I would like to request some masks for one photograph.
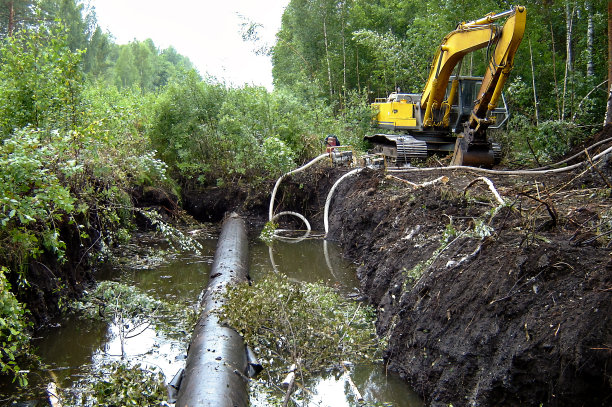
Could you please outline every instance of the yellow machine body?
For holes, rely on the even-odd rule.
[[[376,134],[364,137],[371,142],[392,161],[408,163],[410,159],[442,152],[454,152],[453,165],[468,164],[490,166],[500,159],[498,147],[492,145],[486,138],[487,128],[499,127],[499,117],[504,109],[507,120],[507,109],[497,107],[502,97],[502,90],[513,66],[514,58],[524,33],[526,24],[526,9],[522,6],[516,6],[509,10],[498,14],[491,13],[478,20],[458,24],[456,29],[444,37],[433,59],[427,81],[421,94],[407,94],[393,93],[386,99],[376,101],[372,106],[378,110],[375,119],[378,128],[401,132],[398,134]],[[486,47],[492,52],[484,77],[461,77],[459,67],[464,55]],[[505,17],[507,22],[501,27],[493,23]]]
[[[409,103],[406,99],[394,100],[391,96],[389,101],[380,101],[373,104],[378,110],[376,119],[378,127],[389,129],[413,129],[417,128],[417,120],[415,115],[416,103]]]

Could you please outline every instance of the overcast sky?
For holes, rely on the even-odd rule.
[[[240,33],[242,20],[240,15],[263,26],[259,31],[262,41],[270,45],[274,43],[276,33],[280,27],[282,13],[290,0],[231,0],[227,1],[209,0],[90,0],[90,5],[94,7],[99,25],[102,29],[111,33],[118,44],[125,44],[135,39],[142,41],[150,37],[158,48],[164,49],[171,45],[181,54],[188,57],[202,75],[208,74],[230,85],[256,84],[272,88],[271,62],[268,57],[254,55],[254,45],[243,41]]]

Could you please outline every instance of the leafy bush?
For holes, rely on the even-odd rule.
[[[26,311],[24,305],[19,303],[12,292],[10,291],[11,287],[6,278],[5,273],[7,271],[5,267],[0,267],[0,341],[1,345],[0,352],[0,368],[3,374],[10,374],[19,380],[20,385],[25,386],[27,382],[26,376],[21,371],[17,363],[17,357],[27,354],[29,347],[29,336],[27,332],[29,325],[26,319]]]
[[[59,24],[31,28],[3,41],[0,51],[0,137],[3,141],[0,152],[0,260],[12,270],[19,270],[23,280],[27,258],[37,258],[44,251],[55,254],[60,261],[64,260],[66,245],[59,231],[68,223],[74,224],[83,240],[92,228],[104,233],[100,243],[111,244],[115,241],[114,232],[131,222],[131,200],[127,192],[134,184],[167,183],[165,164],[156,158],[143,134],[148,103],[125,92],[94,86],[85,89],[80,64],[80,53],[69,51],[67,34]]]
[[[560,158],[570,150],[572,146],[576,144],[580,141],[581,133],[580,129],[573,123],[568,121],[554,120],[541,122],[537,128],[535,134],[536,146],[537,150],[542,152],[546,158],[553,159]]]
[[[141,367],[139,364],[131,366],[118,362],[102,367],[105,372],[103,377],[94,384],[92,390],[94,406],[162,406],[167,398],[167,394],[163,374],[152,372]]]
[[[364,305],[346,300],[330,288],[320,284],[292,283],[285,275],[273,273],[252,286],[244,284],[229,288],[226,302],[222,309],[222,318],[244,336],[246,342],[251,345],[262,360],[262,364],[273,375],[282,375],[291,364],[299,362],[302,373],[306,376],[337,365],[342,361],[349,360],[355,363],[370,361],[377,357],[380,344],[375,332],[373,311]]]
[[[70,144],[69,137],[60,135],[56,132],[44,132],[33,130],[22,130],[5,140],[0,149],[0,240],[2,244],[0,256],[17,267],[29,256],[37,257],[45,248],[63,258],[65,244],[60,238],[57,226],[67,215],[75,209],[75,199],[65,185],[65,181],[81,171],[82,167],[66,153]]]
[[[78,121],[78,107],[80,103],[82,82],[81,61],[81,52],[71,52],[67,44],[67,35],[63,26],[54,24],[34,27],[19,32],[3,41],[0,50],[0,138],[4,138],[15,129],[30,126],[38,128],[56,128],[62,130],[70,130]]]

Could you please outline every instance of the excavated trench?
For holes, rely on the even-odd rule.
[[[595,169],[584,167],[565,173],[522,175],[490,175],[494,190],[478,179],[483,174],[462,170],[446,170],[386,175],[383,171],[365,170],[339,185],[330,207],[328,239],[339,241],[347,257],[359,265],[357,271],[362,292],[377,309],[377,332],[390,338],[385,357],[388,368],[399,373],[431,405],[499,405],[604,406],[612,402],[612,262],[610,258],[609,224],[612,212],[606,180],[612,178],[612,164],[605,160]],[[330,186],[348,170],[322,167],[289,178],[279,190],[278,209],[303,213],[316,230],[323,229],[323,209]],[[423,188],[413,186],[436,179],[441,181]],[[493,191],[498,191],[504,204],[500,205]]]
[[[596,168],[583,167],[567,173],[537,175],[489,176],[505,202],[501,207],[485,184],[472,182],[483,174],[458,169],[392,174],[367,169],[339,184],[330,206],[328,239],[338,241],[346,257],[357,264],[360,291],[377,310],[377,332],[390,338],[385,357],[387,368],[400,374],[418,392],[428,405],[498,405],[603,406],[612,403],[612,263],[609,250],[612,213],[609,184],[612,177],[612,165],[606,160]],[[349,170],[320,165],[285,179],[278,192],[277,211],[294,211],[305,215],[315,230],[324,230],[324,204],[333,183]],[[187,191],[183,197],[184,204],[199,220],[219,220],[224,212],[235,209],[248,219],[251,238],[260,232],[267,218],[269,193],[249,194],[243,191],[217,189],[213,191]],[[420,189],[413,186],[443,176],[449,179]],[[301,221],[283,218],[284,228],[302,228]]]

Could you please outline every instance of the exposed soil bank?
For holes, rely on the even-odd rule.
[[[330,238],[340,242],[348,256],[359,264],[358,274],[363,292],[378,309],[378,333],[390,338],[386,358],[389,368],[400,373],[430,405],[497,405],[604,406],[612,402],[612,263],[609,250],[612,225],[612,205],[607,184],[612,177],[612,165],[608,162],[601,166],[602,175],[592,170],[545,176],[490,176],[507,205],[494,210],[499,204],[484,182],[469,184],[483,174],[462,170],[386,175],[381,171],[366,170],[342,183],[337,190],[330,215]],[[340,168],[316,167],[283,181],[278,196],[276,210],[292,210],[304,214],[317,230],[322,230],[324,200],[334,181],[346,171]],[[239,199],[247,195],[225,190],[221,199],[210,193],[193,194],[194,201],[214,200],[218,206],[250,214],[255,234],[267,218],[269,192],[247,200]],[[417,184],[446,175],[449,180],[415,190],[406,180]]]
[[[331,217],[332,237],[340,241],[350,257],[359,263],[358,273],[364,293],[378,309],[378,331],[390,338],[386,358],[390,368],[401,373],[431,405],[572,405],[609,405],[612,401],[612,269],[608,237],[595,238],[598,233],[608,231],[612,205],[598,175],[589,173],[572,181],[577,174],[552,177],[497,177],[493,182],[510,205],[500,208],[492,219],[491,210],[497,204],[484,183],[469,188],[468,197],[463,195],[464,188],[479,175],[464,171],[403,174],[402,178],[418,183],[445,175],[449,176],[449,182],[415,190],[399,179],[386,177],[380,172],[365,171],[341,188]]]

